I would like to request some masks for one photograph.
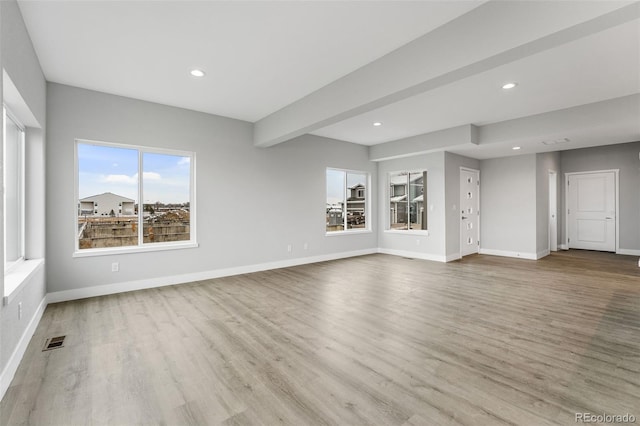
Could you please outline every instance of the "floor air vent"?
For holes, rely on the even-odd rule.
[[[60,348],[64,346],[64,340],[66,336],[57,336],[59,337],[54,337],[47,339],[44,346],[43,351],[46,351],[55,349]]]

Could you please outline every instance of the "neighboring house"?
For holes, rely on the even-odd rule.
[[[128,216],[135,215],[135,200],[130,199],[110,192],[105,193],[84,198],[79,200],[78,213],[79,216]]]
[[[350,194],[347,200],[347,213],[352,213],[356,212],[361,214],[365,214],[365,186],[362,184],[357,184],[349,188]]]
[[[424,189],[424,173],[412,173],[408,180],[407,174],[393,175],[390,178],[390,216],[392,225],[400,223],[406,224],[407,215],[407,211],[410,211],[410,219],[411,223],[421,224],[424,216],[424,197],[423,193]]]

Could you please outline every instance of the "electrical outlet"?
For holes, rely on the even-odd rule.
[[[117,262],[113,262],[111,266],[111,271],[114,272],[119,272],[119,263]]]
[[[22,317],[22,302],[19,302],[18,305],[18,319],[20,320]]]
[[[308,250],[308,243],[305,242],[303,246],[304,251],[305,250]]]
[[[416,246],[419,246],[421,242],[420,243],[420,239],[416,239]]]
[[[292,252],[292,245],[290,244],[288,245],[287,246],[287,252],[290,253]]]

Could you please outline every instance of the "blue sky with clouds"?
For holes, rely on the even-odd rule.
[[[138,203],[138,151],[125,148],[86,144],[78,144],[79,190],[79,198],[110,192],[133,199]],[[190,157],[150,153],[143,153],[143,203],[183,203],[189,201],[190,166]]]

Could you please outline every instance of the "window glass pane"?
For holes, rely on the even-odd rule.
[[[425,191],[427,179],[427,171],[409,172],[404,171],[389,174],[389,229],[398,230],[427,230],[427,195]]]
[[[24,225],[23,204],[23,152],[24,132],[6,115],[5,126],[4,164],[5,206],[5,264],[20,260],[23,256],[22,238]]]
[[[138,202],[138,150],[79,143],[77,147],[78,163],[78,229],[79,249],[133,246],[138,244],[137,206]]]
[[[158,243],[190,240],[190,182],[191,164],[190,157],[155,153],[143,153],[143,237],[144,243]]]
[[[365,208],[366,204],[366,193],[367,175],[359,173],[347,173],[346,186],[347,198],[346,202],[347,208],[347,229],[361,229],[366,228]]]
[[[340,231],[344,230],[345,211],[346,207],[345,198],[345,172],[339,170],[327,169],[326,173],[327,187],[326,214],[326,232]]]
[[[426,230],[427,226],[425,204],[425,198],[424,189],[426,182],[426,172],[409,173],[409,217],[410,229]]]
[[[390,173],[389,180],[389,199],[390,229],[407,229],[407,212],[408,208],[407,203],[408,181],[408,172]]]

